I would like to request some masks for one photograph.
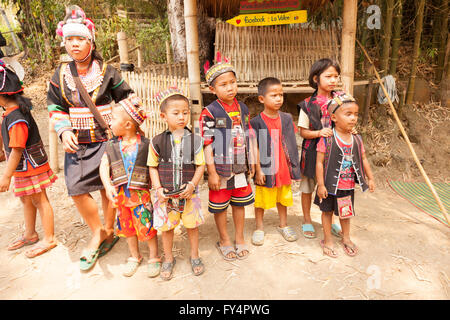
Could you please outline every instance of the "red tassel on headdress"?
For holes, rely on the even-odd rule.
[[[216,54],[216,63],[220,63],[222,59],[221,58],[221,53],[218,51]]]
[[[203,66],[204,70],[204,71],[205,76],[210,68],[210,63],[208,59]]]

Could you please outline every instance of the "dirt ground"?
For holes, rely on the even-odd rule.
[[[189,246],[185,229],[181,227],[177,229],[174,244],[177,261],[174,278],[168,282],[147,278],[145,264],[141,265],[136,274],[130,278],[122,277],[121,270],[128,256],[126,241],[122,238],[110,253],[100,259],[90,272],[82,273],[79,269],[79,257],[90,236],[89,228],[83,223],[71,200],[66,193],[63,171],[59,171],[57,183],[48,190],[50,200],[55,212],[55,233],[60,245],[48,253],[34,259],[25,258],[22,250],[6,251],[8,243],[22,233],[23,219],[21,202],[11,192],[0,194],[0,275],[0,299],[238,299],[377,299],[450,299],[450,255],[449,228],[420,211],[405,200],[392,192],[384,183],[386,168],[380,169],[374,168],[375,174],[379,173],[377,190],[373,194],[357,191],[355,205],[357,216],[352,219],[352,239],[359,247],[359,254],[353,258],[346,256],[335,237],[339,257],[335,259],[323,255],[319,243],[322,236],[320,211],[313,205],[312,216],[318,239],[305,239],[301,234],[302,215],[300,197],[295,197],[294,204],[288,211],[288,223],[294,226],[299,235],[299,240],[291,243],[286,242],[276,230],[278,219],[275,209],[269,210],[265,217],[266,238],[263,246],[257,248],[249,243],[254,227],[254,206],[246,207],[245,235],[252,252],[247,260],[227,262],[220,257],[214,245],[218,238],[213,216],[207,212],[207,184],[202,185],[201,192],[206,221],[200,228],[200,254],[206,266],[206,272],[200,277],[193,276],[189,264]],[[48,119],[45,103],[45,81],[31,83],[25,92],[33,98],[35,109],[33,113],[38,122],[44,142],[48,149]],[[448,180],[448,171],[444,165],[439,180]],[[229,213],[228,231],[233,234],[232,218]],[[145,257],[149,255],[147,247],[141,244],[141,249]],[[63,153],[60,147],[60,167],[63,168]],[[37,231],[42,236],[42,228],[38,218]],[[93,195],[100,204],[98,192]],[[5,167],[4,161],[0,166],[0,173]]]

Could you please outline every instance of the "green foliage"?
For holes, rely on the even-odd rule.
[[[167,17],[163,19],[158,18],[153,20],[147,25],[142,28],[137,32],[136,37],[137,43],[142,45],[143,50],[143,58],[145,62],[156,63],[166,63],[166,53],[165,42],[170,39],[170,35],[168,21]]]
[[[136,29],[136,24],[131,20],[127,18],[122,18],[115,15],[111,18],[107,19],[102,19],[95,21],[97,30],[96,40],[96,44],[98,51],[102,54],[103,58],[107,60],[116,55],[118,50],[117,41],[117,33],[120,31],[124,31],[129,36],[135,35]]]

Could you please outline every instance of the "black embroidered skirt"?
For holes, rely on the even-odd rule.
[[[65,180],[69,196],[76,196],[99,190],[104,189],[100,176],[99,169],[102,157],[105,150],[106,142],[96,142],[98,143],[82,144],[78,144],[79,150],[75,153],[65,153],[65,159],[64,168]]]

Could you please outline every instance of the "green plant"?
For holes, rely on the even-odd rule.
[[[169,39],[170,35],[168,21],[167,17],[163,18],[165,19],[158,18],[150,21],[150,23],[141,27],[137,33],[136,36],[137,43],[141,45],[143,49],[143,58],[145,62],[150,63],[166,63],[166,54],[165,41]]]

